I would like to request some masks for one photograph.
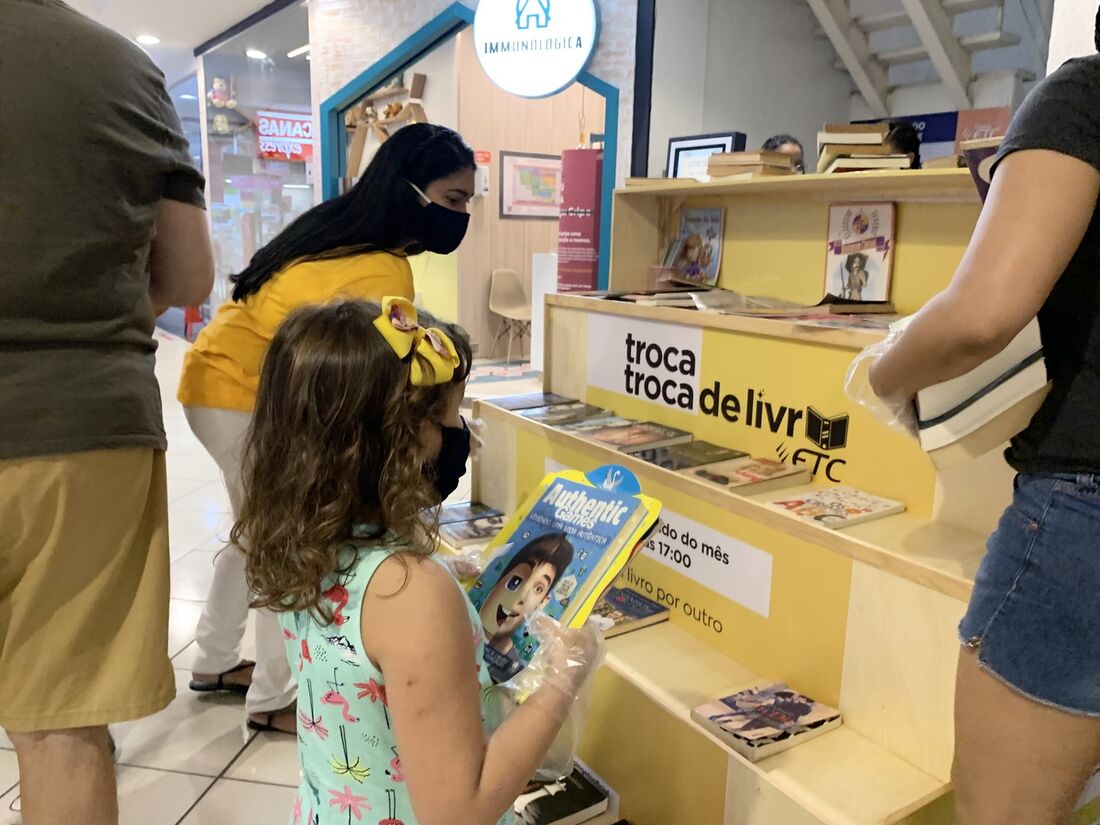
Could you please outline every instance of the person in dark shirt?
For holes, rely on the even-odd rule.
[[[59,0],[3,0],[0,4],[0,97],[4,134],[0,141],[0,464],[0,721],[15,747],[19,763],[22,816],[28,824],[114,825],[118,818],[115,775],[106,726],[155,713],[172,701],[176,690],[168,650],[169,567],[165,443],[152,335],[156,308],[199,304],[209,292],[213,276],[201,176],[194,168],[162,75],[138,46],[81,16]]]
[[[1032,91],[1014,118],[997,157],[991,188],[969,247],[949,287],[929,302],[870,369],[871,388],[896,408],[924,388],[964,374],[1001,350],[1038,314],[1051,390],[1030,424],[1012,443],[1006,458],[1018,472],[1013,500],[989,542],[959,634],[962,645],[956,687],[955,791],[961,825],[1055,825],[1066,822],[1091,772],[1100,761],[1100,434],[1100,80],[1100,54],[1069,61]]]
[[[896,154],[907,155],[910,161],[910,169],[922,169],[921,150],[921,136],[917,129],[907,121],[896,120],[888,122],[889,130],[884,143]]]

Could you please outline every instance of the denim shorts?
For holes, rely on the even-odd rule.
[[[1018,691],[1042,703],[1073,714],[1100,717],[1100,483],[1100,475],[1021,475],[1016,480],[1013,500],[990,539],[978,573],[968,611],[958,628],[961,642],[978,651],[979,665]]]

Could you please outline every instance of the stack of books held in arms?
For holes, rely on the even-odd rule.
[[[758,176],[774,176],[789,175],[794,173],[791,156],[781,152],[769,150],[757,150],[759,151],[718,153],[711,155],[708,161],[708,173],[711,178],[720,177],[725,179]]]
[[[902,169],[910,169],[911,161],[907,155],[896,153],[885,141],[889,131],[888,124],[826,124],[818,134],[819,158],[817,172],[821,174],[856,171]]]

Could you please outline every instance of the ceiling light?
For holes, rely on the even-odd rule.
[[[310,51],[311,47],[308,43],[292,50],[287,53],[287,57],[292,59],[304,54]]]
[[[307,61],[311,61],[311,55],[306,55],[306,59]]]
[[[135,39],[137,43],[146,46],[153,46],[157,45],[161,42],[159,38],[155,36],[147,34],[137,35]]]
[[[194,94],[185,93],[180,95],[181,100],[196,100],[197,98]]]
[[[266,60],[268,56],[266,52],[253,48],[248,48],[246,51],[246,56],[251,59],[260,60]]]
[[[283,188],[300,189],[312,189],[313,187],[308,184],[291,184],[283,184]]]
[[[231,184],[232,186],[232,179],[228,178],[225,178],[224,181],[227,184]]]

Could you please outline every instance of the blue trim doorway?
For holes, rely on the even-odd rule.
[[[460,2],[456,2],[323,102],[320,107],[320,154],[323,198],[327,200],[337,195],[347,166],[347,146],[344,137],[344,113],[359,99],[473,23],[474,10]],[[607,289],[609,282],[612,202],[616,176],[619,123],[619,88],[585,70],[578,75],[577,82],[601,95],[605,101],[604,159],[601,186],[601,214],[598,289]]]

